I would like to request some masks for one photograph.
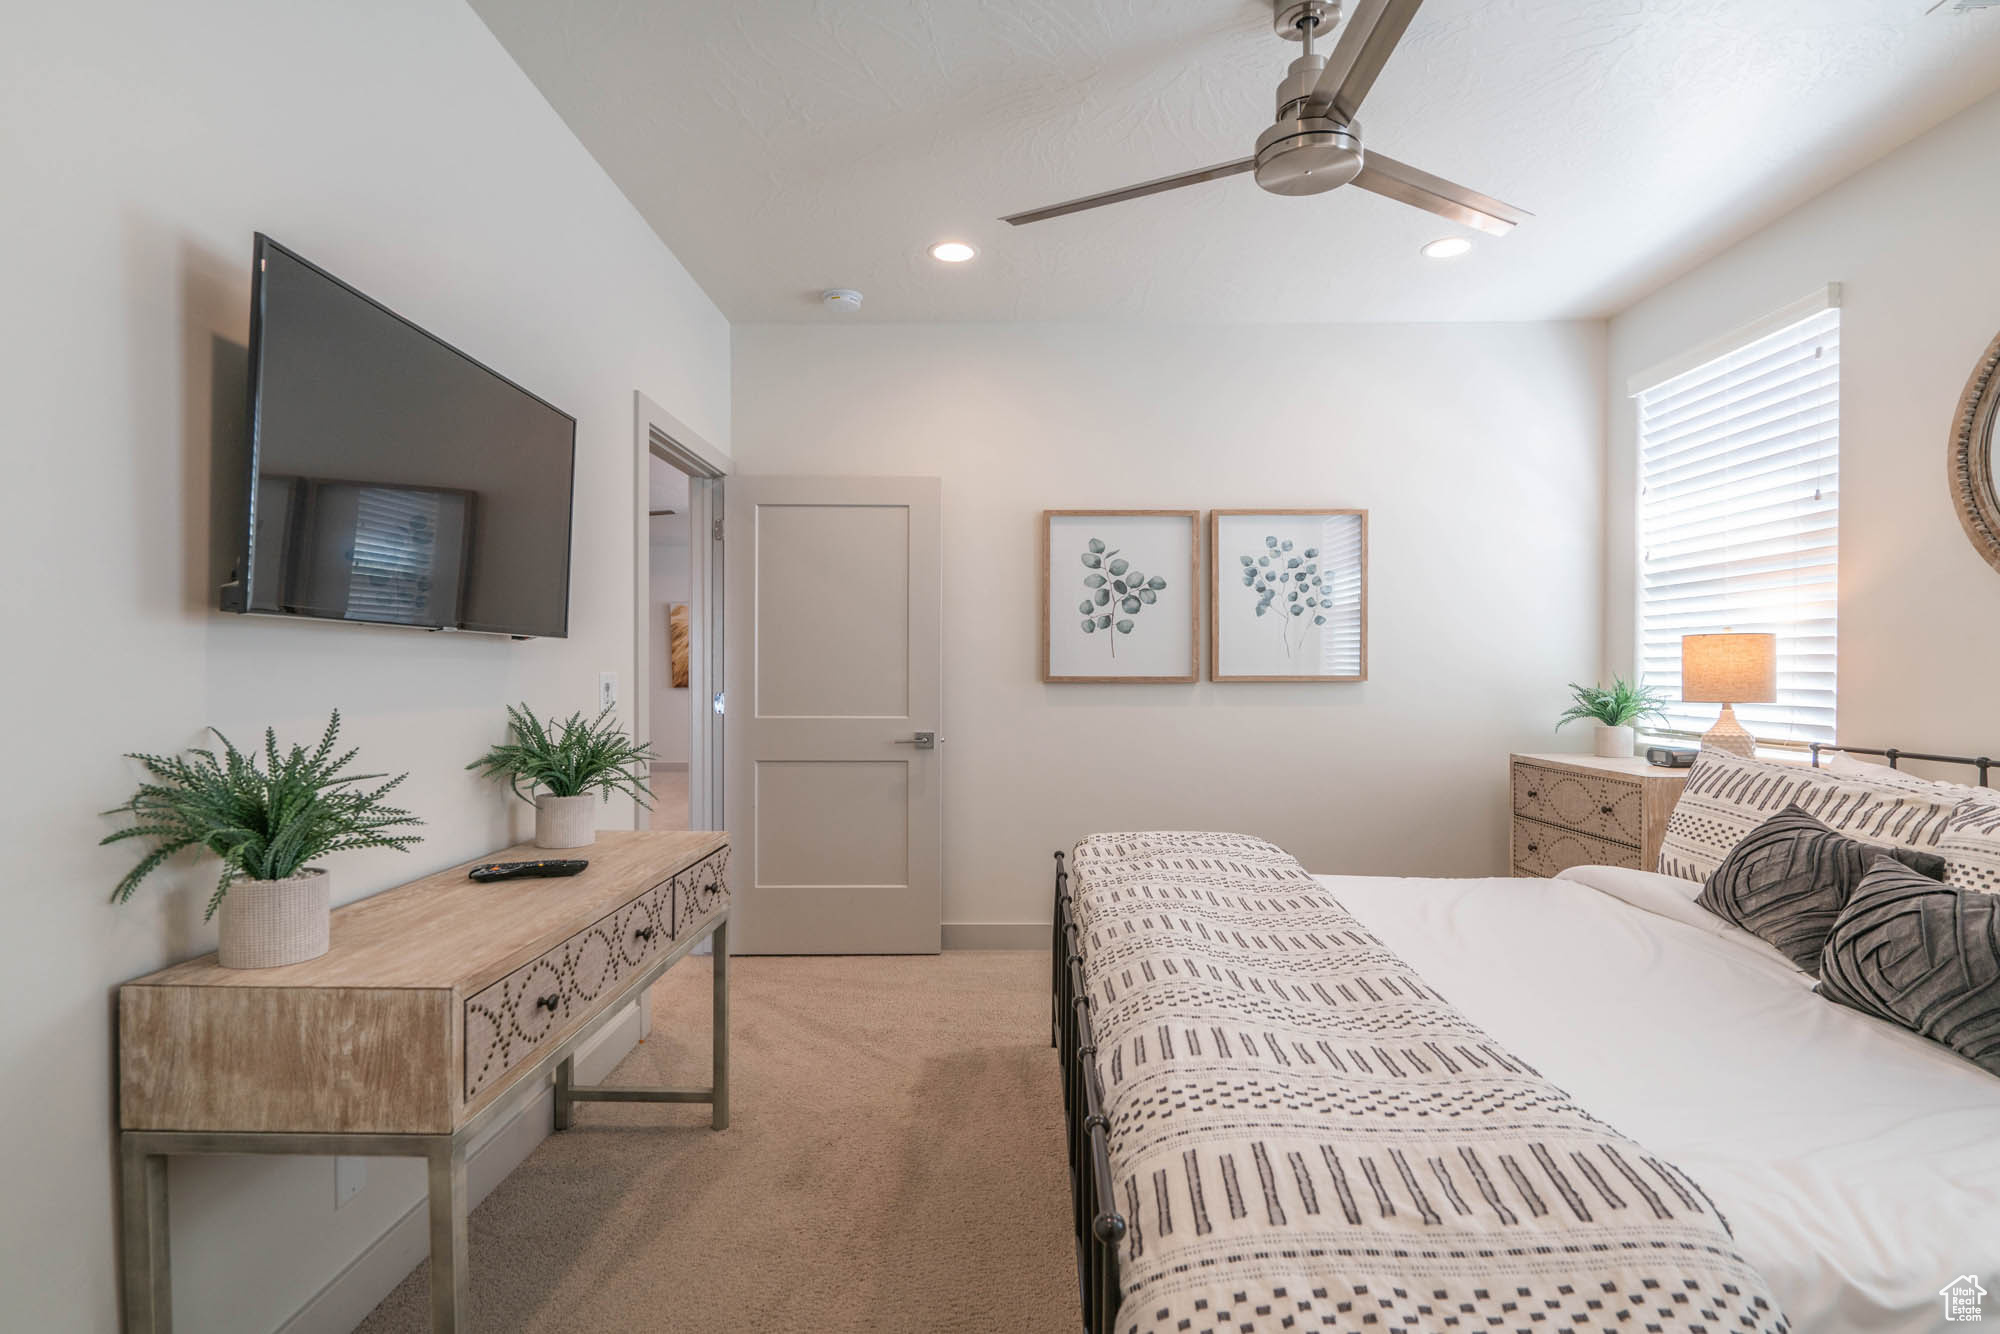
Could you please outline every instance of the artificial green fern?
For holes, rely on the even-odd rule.
[[[588,722],[579,712],[559,722],[544,723],[527,704],[508,708],[510,741],[492,747],[482,758],[466,766],[489,778],[505,777],[517,796],[531,804],[536,786],[557,797],[577,796],[600,790],[607,801],[613,790],[623,791],[649,809],[652,802],[641,775],[648,773],[654,758],[645,742],[635,742],[612,721],[609,706]]]
[[[355,787],[385,776],[381,774],[341,775],[358,751],[333,755],[341,718],[335,710],[317,747],[309,753],[297,744],[281,755],[273,728],[266,731],[262,767],[212,728],[224,750],[220,759],[209,749],[192,749],[184,756],[132,755],[156,781],[143,783],[129,801],[105,814],[131,813],[137,823],[103,838],[103,845],[141,836],[158,840],[155,846],[115,887],[111,900],[125,903],[143,879],[170,857],[188,847],[202,847],[222,860],[222,870],[205,914],[211,918],[235,879],[279,880],[296,874],[314,859],[335,852],[371,848],[406,850],[422,839],[388,830],[423,824],[408,811],[385,804],[383,798],[409,776],[402,774],[372,789]]]
[[[1631,683],[1614,674],[1612,687],[1570,684],[1575,702],[1558,720],[1557,729],[1573,721],[1591,719],[1607,726],[1631,726],[1647,719],[1664,719],[1665,698],[1657,688]]]

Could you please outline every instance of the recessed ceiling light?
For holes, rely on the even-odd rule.
[[[969,261],[976,256],[977,251],[972,245],[959,241],[942,241],[930,247],[929,254],[935,259],[944,263],[957,264]]]
[[[1465,237],[1445,237],[1433,241],[1421,247],[1421,253],[1427,257],[1435,259],[1447,259],[1461,256],[1469,252],[1473,243]]]

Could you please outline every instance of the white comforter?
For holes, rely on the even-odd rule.
[[[1761,941],[1694,906],[1690,882],[1635,871],[1579,867],[1555,880],[1437,880],[1320,876],[1346,907],[1474,1021],[1603,1119],[1691,1173],[1725,1213],[1744,1256],[1762,1273],[1799,1331],[1921,1331],[1943,1327],[1942,1288],[1962,1274],[1978,1275],[1994,1291],[1988,1317],[2000,1319],[2000,1080],[1925,1039],[1818,998],[1809,978]]]

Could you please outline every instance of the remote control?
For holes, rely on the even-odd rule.
[[[588,861],[580,859],[552,859],[535,861],[486,863],[471,868],[467,874],[470,879],[483,883],[523,878],[566,877],[578,874],[588,866]]]

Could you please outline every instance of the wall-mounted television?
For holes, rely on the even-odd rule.
[[[260,233],[256,240],[248,371],[250,424],[243,539],[219,603],[228,611],[532,637],[566,635],[575,434],[575,419]]]

